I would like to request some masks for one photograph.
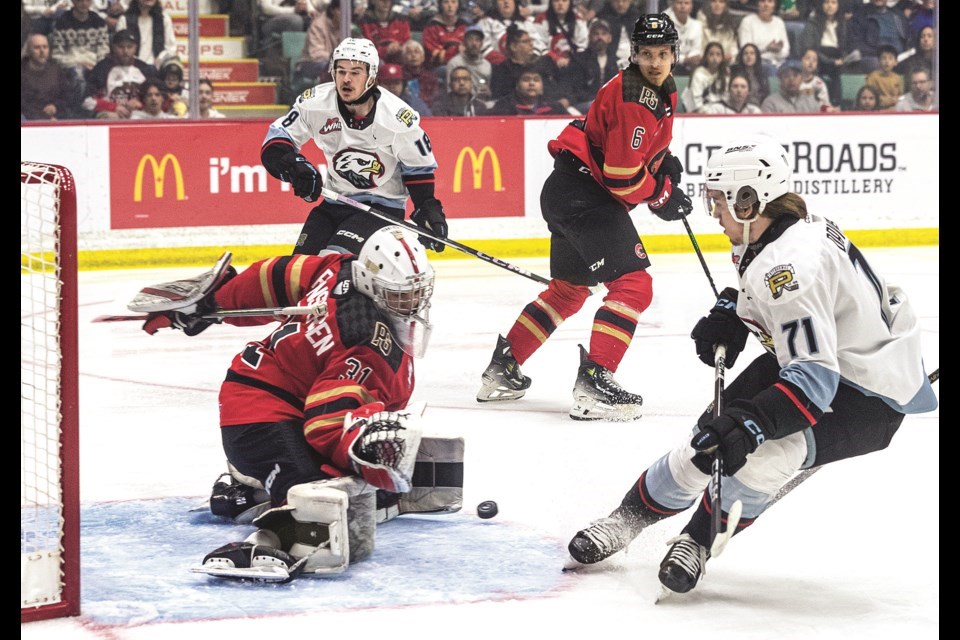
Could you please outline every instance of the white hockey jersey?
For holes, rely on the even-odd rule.
[[[429,137],[421,128],[419,114],[402,100],[387,91],[381,91],[371,115],[360,122],[354,121],[348,111],[339,109],[335,85],[331,82],[308,89],[299,96],[288,113],[274,121],[269,127],[264,144],[273,139],[281,138],[291,141],[298,151],[311,138],[326,157],[327,169],[324,181],[328,188],[358,201],[403,209],[409,195],[402,178],[409,180],[422,176],[432,181],[437,166]]]
[[[734,246],[733,259],[741,279],[736,312],[752,331],[760,335],[765,347],[775,353],[781,368],[781,377],[799,386],[812,401],[825,412],[833,399],[841,379],[869,395],[881,397],[894,408],[907,414],[935,410],[938,402],[923,368],[919,322],[902,289],[885,283],[882,277],[873,271],[861,253],[830,220],[811,215],[794,223],[757,253],[745,245]]]

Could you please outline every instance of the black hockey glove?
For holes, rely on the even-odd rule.
[[[693,208],[692,201],[680,187],[674,185],[671,178],[666,177],[672,181],[670,183],[669,191],[666,187],[668,183],[664,181],[665,187],[658,198],[654,201],[649,203],[650,210],[661,219],[667,221],[672,221],[681,220],[691,213]]]
[[[691,446],[698,452],[693,458],[693,462],[698,469],[706,474],[710,474],[714,454],[718,449],[723,459],[723,475],[730,476],[738,472],[745,464],[748,455],[752,453],[767,439],[768,435],[761,426],[759,420],[753,413],[735,406],[731,406],[723,411],[720,416],[707,422],[691,441]]]
[[[429,198],[422,203],[420,207],[413,211],[409,218],[419,227],[441,239],[447,240],[448,228],[441,202],[435,198]],[[421,235],[418,240],[427,248],[441,253],[446,246],[442,243]]]
[[[673,186],[678,186],[681,180],[683,171],[682,164],[677,157],[669,152],[661,161],[656,173],[656,176],[664,175],[670,177]]]
[[[745,346],[749,331],[736,313],[738,291],[729,287],[722,291],[715,304],[707,316],[700,319],[691,332],[691,337],[695,342],[696,351],[700,360],[712,368],[715,364],[714,348],[721,344],[726,346],[725,367],[732,367]]]
[[[316,168],[310,161],[300,154],[291,152],[285,155],[282,159],[285,167],[281,174],[281,179],[293,186],[295,196],[303,198],[307,202],[315,202],[320,196],[323,185],[322,176]]]

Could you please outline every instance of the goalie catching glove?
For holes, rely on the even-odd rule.
[[[346,452],[347,465],[376,488],[396,493],[409,492],[412,486],[412,476],[421,439],[421,430],[409,413],[383,411],[383,403],[375,402],[345,415],[343,439],[334,460],[341,466],[336,458]]]
[[[422,203],[409,217],[420,228],[443,240],[447,240],[448,227],[441,202],[435,198],[429,198]],[[442,252],[445,246],[442,242],[420,235],[419,240],[425,247],[437,252]]]

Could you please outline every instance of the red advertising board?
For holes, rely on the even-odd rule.
[[[260,163],[259,151],[270,121],[250,120],[219,123],[207,121],[170,124],[158,122],[110,127],[111,229],[301,223],[313,206],[294,196],[290,187],[269,175]],[[523,119],[475,118],[466,119],[428,118],[422,123],[430,137],[438,164],[436,192],[450,218],[492,217],[523,217],[524,211]],[[301,151],[318,166],[325,164],[322,153],[310,142]]]

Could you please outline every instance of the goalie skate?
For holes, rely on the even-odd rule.
[[[229,543],[206,555],[201,566],[190,569],[196,573],[202,573],[222,579],[245,580],[260,582],[281,583],[290,581],[298,576],[306,561],[297,561],[289,554],[279,549],[280,543],[279,538],[269,531],[259,530],[242,542]]]
[[[186,313],[191,313],[196,310],[196,305],[210,293],[217,290],[219,286],[236,273],[230,266],[233,254],[228,251],[223,253],[212,269],[196,277],[145,287],[135,296],[127,306],[130,311],[140,313],[151,313],[177,310]]]

